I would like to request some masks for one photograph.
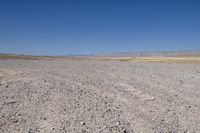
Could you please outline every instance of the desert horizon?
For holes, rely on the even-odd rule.
[[[125,1],[119,0],[0,0],[0,133],[200,133],[200,24],[200,1],[196,0],[159,0]]]

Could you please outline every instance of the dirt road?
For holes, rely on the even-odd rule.
[[[0,60],[0,132],[3,133],[91,133],[158,133],[174,132],[172,133],[195,133],[200,132],[200,64],[153,63],[109,61],[81,60]]]

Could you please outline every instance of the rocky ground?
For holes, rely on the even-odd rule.
[[[131,62],[109,61],[81,60],[0,60],[0,132],[3,133],[91,133],[165,133],[195,133],[200,132],[200,64],[153,63]]]

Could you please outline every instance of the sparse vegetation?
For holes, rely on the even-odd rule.
[[[126,61],[142,62],[156,62],[171,63],[200,63],[200,57],[123,57],[111,58],[107,57],[106,60],[111,60]],[[105,59],[106,58],[101,58],[104,60],[105,60]]]
[[[200,57],[140,57],[133,59],[133,61],[144,62],[160,62],[175,63],[200,63]]]
[[[81,57],[72,57],[58,56],[38,56],[26,55],[22,55],[8,54],[0,54],[0,59],[3,60],[13,59],[28,60],[52,60],[65,59],[69,59],[78,60],[83,58]]]

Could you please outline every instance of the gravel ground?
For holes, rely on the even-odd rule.
[[[0,60],[0,132],[3,133],[91,133],[165,133],[195,133],[200,132],[200,64],[153,63],[108,61],[83,60]]]

